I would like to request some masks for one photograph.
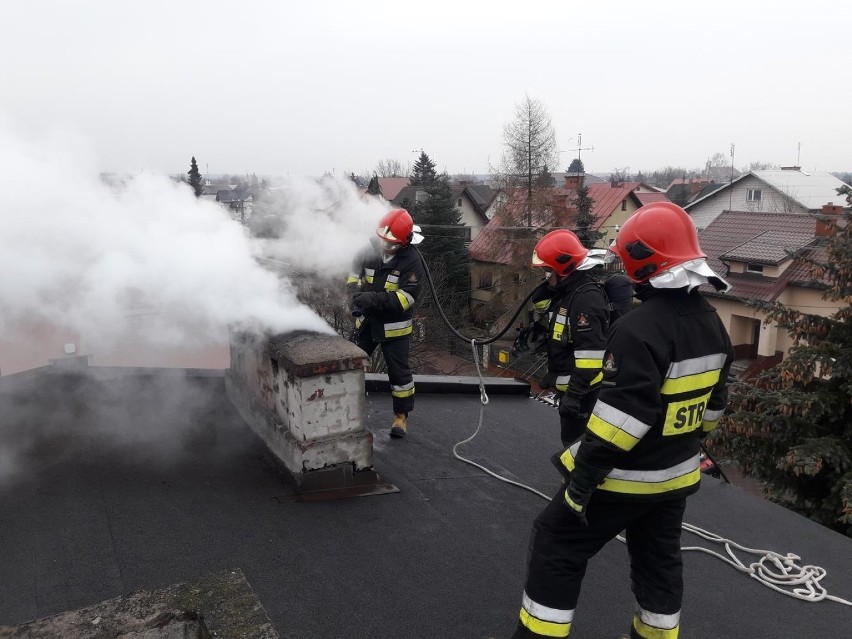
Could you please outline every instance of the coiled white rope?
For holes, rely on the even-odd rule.
[[[815,602],[828,600],[852,607],[852,601],[828,594],[821,581],[828,573],[824,568],[812,565],[799,565],[800,556],[790,553],[784,555],[768,550],[750,548],[688,523],[682,523],[682,529],[713,542],[723,544],[729,557],[700,546],[683,546],[682,551],[704,552],[719,559],[751,577],[763,585],[782,594],[805,601]],[[504,477],[475,462],[460,455],[456,449],[476,438],[483,424],[485,407],[489,402],[480,368],[475,339],[471,339],[471,344],[480,386],[480,412],[478,425],[472,435],[453,446],[453,455],[462,462],[472,465],[498,480],[518,487],[533,493],[550,502],[550,497],[527,485]],[[761,556],[758,560],[747,565],[736,556],[733,549]],[[618,535],[617,539],[626,544],[624,536]]]

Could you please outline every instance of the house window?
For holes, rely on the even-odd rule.
[[[755,263],[748,263],[746,267],[746,272],[752,273],[763,274],[763,265]]]
[[[479,279],[478,288],[483,289],[488,289],[492,287],[492,275],[491,271],[482,271],[479,275]]]
[[[761,189],[747,189],[747,202],[761,202],[762,198],[762,193]]]
[[[623,199],[621,205],[621,211],[626,211],[627,209],[627,203],[626,199]]]
[[[457,203],[457,207],[461,208],[462,206],[462,198],[458,198]]]

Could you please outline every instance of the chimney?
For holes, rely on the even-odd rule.
[[[838,230],[837,223],[841,216],[843,211],[843,207],[830,202],[822,206],[821,212],[817,215],[817,219],[815,231],[815,236],[820,237],[831,237],[837,234]]]
[[[364,364],[369,360],[364,351],[341,337],[302,331],[270,336],[260,336],[233,331],[230,337],[231,364],[225,378],[227,395],[245,421],[266,445],[273,456],[295,481],[300,500],[311,500],[395,492],[395,487],[383,481],[372,466],[373,436],[366,427],[365,382]]]
[[[565,174],[565,188],[571,190],[576,190],[583,187],[584,179],[584,173],[570,172]]]

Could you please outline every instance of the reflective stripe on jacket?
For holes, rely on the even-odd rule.
[[[555,381],[556,389],[563,392],[570,391],[581,395],[598,386],[602,378],[601,372],[609,317],[608,303],[600,285],[587,273],[580,271],[560,281],[555,290],[545,288],[532,299],[536,310],[549,312],[547,348],[549,374]]]
[[[368,323],[372,338],[376,341],[385,341],[406,337],[413,332],[413,317],[416,304],[425,278],[425,274],[420,256],[412,246],[403,246],[387,263],[383,262],[378,246],[371,241],[371,246],[359,253],[347,280],[350,292],[381,292],[386,294],[376,307],[365,310],[364,315],[360,322],[356,319],[356,328],[360,328],[363,323]]]
[[[595,468],[611,470],[598,490],[603,494],[653,498],[688,494],[697,490],[700,481],[699,458],[699,436],[715,427],[725,408],[727,400],[726,377],[734,356],[730,339],[715,310],[698,292],[687,293],[685,289],[655,291],[625,319],[615,324],[610,333],[604,358],[601,390],[588,423],[585,439],[562,454],[561,463],[570,473],[577,457]]]

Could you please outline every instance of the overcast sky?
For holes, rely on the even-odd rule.
[[[848,117],[852,94],[849,43],[839,2],[825,0],[607,1],[475,1],[228,0],[29,0],[2,3],[3,34],[0,38],[0,118],[22,138],[37,138],[57,128],[85,141],[101,170],[182,173],[195,155],[202,172],[271,175],[365,172],[388,157],[411,163],[422,148],[448,173],[487,173],[502,153],[502,130],[525,95],[540,100],[549,111],[560,144],[562,171],[576,154],[577,134],[582,132],[583,160],[589,172],[608,172],[616,168],[648,171],[669,165],[696,168],[735,142],[735,165],[740,168],[756,161],[793,165],[798,159],[806,170],[852,171]]]

